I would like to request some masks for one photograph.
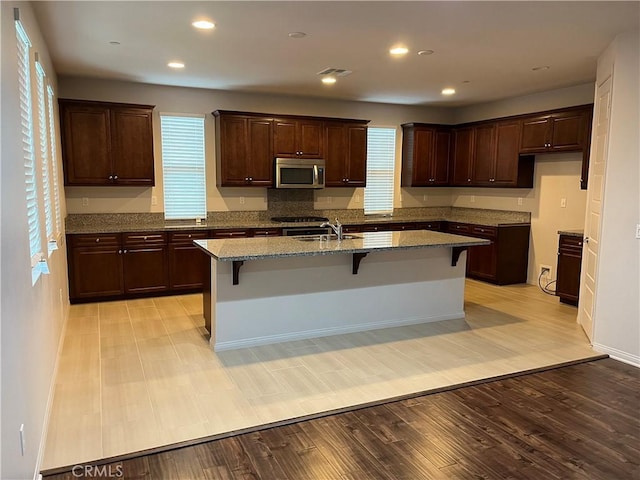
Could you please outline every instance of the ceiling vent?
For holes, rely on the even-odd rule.
[[[338,77],[343,77],[351,74],[353,72],[352,71],[344,69],[332,68],[326,68],[316,74],[318,75],[332,75]]]

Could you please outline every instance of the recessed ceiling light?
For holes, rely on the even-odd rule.
[[[208,30],[215,28],[215,24],[213,22],[206,20],[200,20],[192,22],[192,26],[199,29]]]
[[[112,45],[120,45],[120,42],[116,41],[110,41],[109,44]]]
[[[432,50],[421,50],[417,52],[417,54],[423,56],[431,55],[435,52]]]
[[[401,46],[397,47],[395,47],[390,49],[389,52],[390,54],[395,55],[404,55],[408,53],[408,48]]]
[[[326,84],[327,85],[331,85],[336,83],[336,78],[331,76],[327,76],[322,78],[322,83]]]
[[[306,33],[302,32],[291,32],[287,34],[291,38],[302,38],[306,36]]]
[[[178,62],[170,62],[167,64],[169,68],[180,69],[184,68],[184,63]]]
[[[546,70],[550,69],[550,66],[539,66],[532,68],[533,71],[537,71]]]
[[[452,95],[456,93],[455,89],[451,88],[446,88],[441,91],[441,93],[444,95]]]

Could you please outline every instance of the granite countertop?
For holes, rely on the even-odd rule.
[[[165,221],[162,213],[102,214],[71,214],[66,219],[66,234],[81,234],[164,231],[229,229],[297,227],[318,226],[320,222],[285,223],[270,221],[271,215],[266,211],[258,212],[210,212],[206,220],[199,223],[192,221]],[[344,225],[354,225],[368,223],[399,223],[441,221],[447,221],[491,226],[524,225],[530,224],[530,213],[494,210],[451,207],[424,207],[414,208],[398,209],[393,216],[365,216],[362,210],[320,211],[313,212],[318,216],[328,217],[333,223],[336,215]]]
[[[573,230],[559,230],[558,233],[559,235],[563,235],[577,237],[583,238],[584,236],[584,231],[581,229],[577,229]]]
[[[197,240],[193,242],[215,259],[223,261],[238,261],[296,256],[308,256],[349,253],[361,253],[402,249],[453,247],[462,247],[491,244],[489,240],[477,239],[451,234],[424,230],[414,231],[382,232],[368,232],[350,236],[342,241],[317,239],[306,240],[301,237],[263,237],[205,240]]]

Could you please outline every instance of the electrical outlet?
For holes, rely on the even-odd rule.
[[[87,207],[89,205],[89,201],[88,197],[82,197],[82,205],[83,207]]]
[[[523,199],[522,197],[518,197],[517,201],[517,205],[520,206],[524,205],[523,204]]]
[[[425,193],[423,196],[423,201],[427,201],[428,197],[427,193],[426,195]]]
[[[640,224],[637,224],[636,227],[636,239],[640,239]]]
[[[566,208],[566,198],[561,198],[561,200],[560,204],[561,208]]]
[[[246,204],[245,203],[245,197],[241,197],[243,196],[239,197],[239,203],[242,205]]]
[[[475,203],[475,195],[471,195],[470,198],[470,203]]]
[[[24,456],[26,448],[25,447],[25,439],[24,424],[21,424],[19,432],[20,437],[20,441],[21,455]]]
[[[357,194],[355,196],[355,201],[356,203],[360,203],[360,196],[361,195]]]
[[[552,270],[551,266],[541,264],[539,268],[539,276],[541,277],[545,277],[549,280],[552,276]]]
[[[157,201],[157,197],[156,195],[152,195],[151,198],[151,204],[152,206],[156,206],[158,202]]]
[[[328,203],[332,203],[332,198],[333,197],[329,196],[327,198],[326,196],[327,202]]]

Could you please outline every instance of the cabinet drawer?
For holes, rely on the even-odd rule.
[[[190,244],[194,240],[205,239],[211,236],[209,230],[201,230],[199,231],[180,232],[170,233],[169,236],[169,243],[181,243]]]
[[[76,234],[68,235],[68,243],[74,247],[84,247],[107,246],[116,246],[120,245],[120,241],[121,239],[120,234],[106,234]]]
[[[245,229],[228,229],[224,230],[212,230],[212,238],[218,238],[216,239],[227,238],[234,238],[249,237],[249,230]]]
[[[282,234],[282,229],[280,228],[255,228],[257,229],[252,229],[251,234],[252,232],[252,236],[256,237],[273,236],[281,236]]]
[[[420,229],[430,230],[435,231],[440,231],[441,229],[441,222],[437,221],[433,221],[435,222],[422,222],[417,224],[417,228]]]
[[[447,230],[451,233],[466,234],[470,233],[471,230],[471,226],[467,224],[453,223],[449,223]]]
[[[130,245],[157,245],[166,243],[166,234],[164,233],[154,232],[156,233],[123,233],[123,245],[129,246]]]
[[[482,226],[474,225],[471,229],[471,235],[477,235],[483,237],[490,237],[492,238],[497,236],[497,230],[495,227],[487,226]]]
[[[561,235],[560,238],[559,247],[561,251],[581,253],[583,248],[583,239],[580,237]]]

